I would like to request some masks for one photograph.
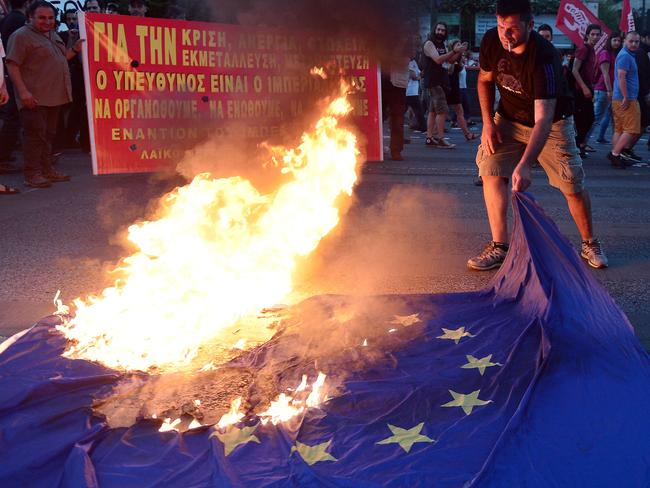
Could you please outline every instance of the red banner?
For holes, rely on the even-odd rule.
[[[301,129],[297,127],[321,98],[331,93],[341,74],[357,89],[350,99],[354,108],[351,119],[361,135],[361,150],[370,161],[382,159],[382,144],[379,96],[379,75],[377,63],[370,59],[365,43],[361,39],[340,37],[332,38],[311,34],[241,26],[98,14],[88,14],[80,21],[81,35],[84,40],[84,65],[94,174],[146,172],[172,167],[180,161],[187,150],[207,139],[245,146],[267,140],[272,143]],[[309,73],[315,59],[337,76],[325,81]]]
[[[621,17],[619,24],[619,30],[624,34],[628,32],[636,30],[635,28],[635,24],[630,2],[629,0],[623,0],[622,4],[622,8]]]
[[[601,25],[602,35],[595,47],[596,52],[600,51],[607,43],[611,33],[610,29],[595,16],[581,0],[562,0],[559,7],[555,25],[566,35],[570,38],[575,45],[579,47],[583,45],[587,27],[591,24]]]

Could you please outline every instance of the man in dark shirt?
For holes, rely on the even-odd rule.
[[[528,0],[497,0],[497,27],[486,32],[480,46],[480,72],[477,86],[483,121],[483,132],[476,159],[483,182],[484,198],[493,239],[480,254],[470,259],[467,264],[471,269],[486,270],[499,267],[505,258],[508,248],[507,209],[508,205],[508,179],[512,178],[512,191],[525,191],[531,184],[531,166],[537,159],[547,174],[550,184],[563,193],[582,238],[581,256],[594,268],[607,267],[607,259],[598,240],[593,235],[589,195],[583,185],[584,172],[575,141],[571,104],[562,75],[559,53],[552,45],[533,30],[533,20]],[[496,115],[492,113],[497,85],[501,96]]]
[[[7,103],[3,108],[2,117],[2,129],[0,129],[0,173],[20,171],[9,162],[12,157],[12,153],[16,146],[18,140],[20,125],[18,111],[14,94],[14,88],[10,78],[6,75],[5,79],[6,87],[9,94],[9,99]],[[4,46],[8,46],[9,37],[18,29],[24,26],[27,20],[26,12],[27,0],[10,0],[11,12],[4,18],[0,24],[0,35]]]
[[[593,98],[593,86],[598,69],[596,63],[596,54],[594,48],[600,39],[602,32],[601,27],[597,24],[590,24],[587,27],[583,45],[576,50],[572,71],[575,81],[575,113],[576,139],[582,159],[587,156],[586,149],[590,132],[595,120]]]

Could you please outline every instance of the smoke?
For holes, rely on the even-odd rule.
[[[296,287],[307,295],[323,293],[345,293],[366,294],[395,293],[417,293],[431,290],[431,284],[423,280],[433,274],[445,274],[445,267],[452,267],[456,264],[435,257],[449,253],[448,244],[449,238],[456,230],[453,221],[444,217],[446,209],[457,205],[456,197],[419,186],[409,185],[395,185],[385,193],[362,182],[355,194],[372,192],[374,201],[365,205],[358,199],[337,228],[323,240],[317,250],[299,266],[301,271],[296,277]]]

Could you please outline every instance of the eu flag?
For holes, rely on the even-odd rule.
[[[468,293],[365,298],[362,314],[376,326],[379,345],[366,347],[351,333],[340,353],[320,362],[337,386],[335,395],[317,408],[308,409],[293,425],[262,425],[253,416],[225,429],[208,426],[185,432],[159,432],[160,420],[144,419],[127,428],[113,428],[91,408],[94,400],[106,396],[124,375],[88,361],[62,358],[65,340],[53,327],[58,319],[51,316],[3,345],[0,354],[0,486],[5,487],[268,487],[464,487],[650,487],[650,361],[626,317],[592,276],[561,232],[527,194],[513,195],[515,226],[507,260],[485,290]],[[231,366],[254,370],[276,368],[278,375],[288,374],[297,349],[307,358],[333,330],[340,335],[345,328],[336,323],[337,311],[360,304],[348,296],[317,296],[295,307],[302,320],[318,328],[321,340],[305,341],[288,327],[267,343],[242,355]]]

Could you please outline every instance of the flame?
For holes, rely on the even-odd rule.
[[[236,424],[238,422],[244,417],[244,413],[240,412],[241,400],[242,400],[240,396],[231,402],[231,406],[229,412],[223,415],[217,424],[217,427],[222,428],[222,429],[230,425]]]
[[[295,390],[296,396],[293,397],[282,392],[276,400],[272,401],[270,407],[265,411],[259,414],[263,426],[269,422],[275,425],[281,422],[286,422],[301,414],[308,408],[313,408],[317,407],[326,399],[323,387],[325,383],[326,375],[319,371],[318,377],[311,386],[311,391],[307,397],[297,394],[307,390],[307,376],[303,375],[301,383]]]
[[[275,161],[291,179],[272,194],[260,194],[250,182],[239,177],[213,179],[207,174],[198,175],[188,185],[177,188],[161,199],[159,217],[155,220],[134,224],[129,229],[128,238],[139,250],[123,260],[117,270],[122,278],[99,295],[74,299],[75,315],[59,327],[71,342],[64,356],[99,361],[110,367],[129,370],[146,370],[153,367],[177,368],[194,359],[200,344],[241,319],[280,302],[292,291],[292,275],[298,258],[309,254],[326,234],[337,225],[340,215],[335,201],[343,194],[350,195],[357,178],[358,154],[355,135],[337,125],[339,120],[353,109],[344,94],[331,101],[312,132],[303,134],[301,144],[295,149],[271,147]]]

